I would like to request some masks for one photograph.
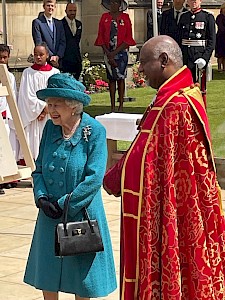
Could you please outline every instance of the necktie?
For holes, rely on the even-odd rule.
[[[73,21],[71,21],[71,29],[73,36],[75,33],[75,26],[73,25],[75,25]]]
[[[52,20],[48,20],[48,24],[51,31],[53,32],[53,24]]]
[[[175,20],[176,18],[176,23],[178,23],[179,13],[181,12],[177,11],[176,12],[176,16]]]

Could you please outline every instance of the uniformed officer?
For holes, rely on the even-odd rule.
[[[167,35],[171,37],[176,41],[178,42],[178,22],[182,13],[188,10],[184,7],[184,4],[185,0],[173,0],[173,7],[170,9],[163,11],[162,16],[162,20],[161,24],[160,33],[162,35]]]
[[[213,51],[215,47],[216,36],[215,25],[215,20],[213,15],[209,12],[201,9],[201,0],[187,0],[187,4],[190,6],[190,10],[182,14],[179,21],[179,37],[178,42],[182,50],[183,56],[183,60],[184,64],[188,66],[192,73],[194,82],[199,81],[203,94],[205,93],[206,87],[206,77],[205,73],[206,67],[209,61]],[[201,79],[199,75],[197,75],[201,73]],[[202,72],[198,72],[199,69]]]

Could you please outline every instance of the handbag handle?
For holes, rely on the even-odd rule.
[[[68,214],[69,202],[71,198],[72,194],[73,193],[71,193],[67,195],[64,203],[63,213],[62,217],[62,221],[64,229],[65,236],[68,236],[67,227],[67,220]],[[94,233],[94,225],[92,224],[87,211],[86,207],[85,207],[81,209],[85,218],[88,222],[91,232]]]

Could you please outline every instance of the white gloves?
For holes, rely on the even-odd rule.
[[[198,69],[201,69],[205,67],[206,63],[206,61],[202,58],[197,59],[194,63],[197,64]]]

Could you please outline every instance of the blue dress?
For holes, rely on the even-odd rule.
[[[55,126],[50,119],[46,124],[41,142],[39,155],[36,164],[36,169],[32,174],[34,182],[34,195],[36,203],[41,196],[46,195],[52,203],[57,200],[62,209],[67,194],[73,192],[69,208],[69,220],[77,221],[82,220],[82,214],[81,209],[86,206],[91,219],[97,219],[102,237],[105,251],[101,252],[60,258],[54,256],[54,235],[55,227],[61,220],[48,218],[40,209],[37,219],[31,247],[24,278],[24,282],[30,284],[38,289],[55,292],[60,291],[86,297],[94,298],[106,296],[116,289],[116,279],[113,255],[111,241],[101,195],[101,186],[105,170],[107,157],[106,136],[104,127],[97,121],[84,112],[80,124],[75,133],[69,140],[64,140],[62,136],[62,130],[61,126]]]

